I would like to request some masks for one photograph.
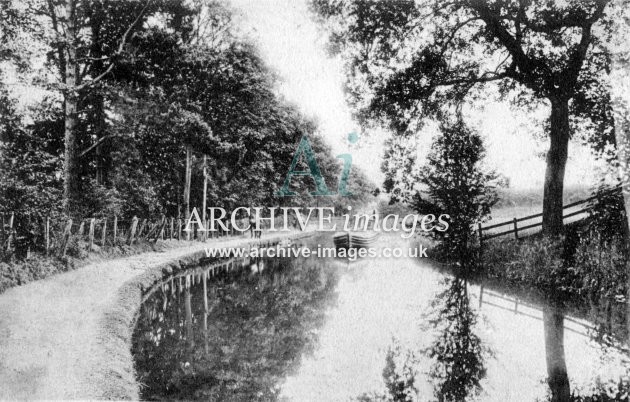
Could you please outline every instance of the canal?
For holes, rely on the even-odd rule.
[[[516,297],[450,276],[425,259],[364,259],[353,262],[337,259],[278,258],[263,260],[232,260],[201,267],[164,280],[142,305],[134,332],[132,349],[142,399],[154,400],[164,399],[320,401],[342,400],[383,401],[389,400],[454,401],[472,400],[493,401],[532,401],[549,399],[548,366],[563,360],[574,395],[588,395],[605,392],[612,396],[630,366],[626,355],[612,342],[602,342],[588,322],[560,314],[548,306],[522,302]],[[316,248],[317,244],[332,245],[331,238],[320,236],[292,246]],[[382,237],[381,246],[397,245],[400,237]]]

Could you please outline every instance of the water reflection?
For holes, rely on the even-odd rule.
[[[481,339],[475,332],[478,316],[471,306],[468,291],[468,283],[464,278],[457,277],[444,279],[441,283],[444,287],[430,303],[430,310],[426,317],[428,322],[420,328],[429,334],[429,346],[416,350],[409,346],[402,345],[395,339],[388,349],[382,374],[386,391],[382,393],[363,394],[356,399],[360,401],[401,401],[436,400],[440,402],[463,401],[475,399],[482,390],[481,380],[486,376],[485,360],[491,355],[491,351],[483,343]],[[421,381],[431,386],[434,399],[427,395],[421,398]]]
[[[438,331],[437,337],[425,352],[434,361],[429,372],[430,377],[434,385],[434,392],[438,401],[466,401],[469,397],[478,395],[481,389],[481,381],[486,375],[485,358],[490,352],[488,348],[484,346],[480,338],[475,332],[477,320],[477,313],[471,308],[467,281],[458,277],[447,280],[447,285],[445,290],[437,295],[433,303],[435,310],[432,317],[429,321]]]
[[[585,321],[566,316],[561,307],[550,304],[539,307],[505,295],[469,285],[465,279],[457,277],[439,280],[442,288],[430,302],[425,324],[419,327],[425,336],[415,343],[392,341],[383,360],[382,379],[384,386],[382,391],[359,394],[357,401],[466,401],[471,400],[494,401],[626,401],[630,391],[628,357],[617,348],[595,342],[591,332],[596,328]],[[475,309],[470,301],[478,297],[480,311]],[[572,354],[567,364],[565,340]],[[514,322],[510,322],[510,314],[514,317]]]
[[[553,296],[546,297],[549,301],[540,305],[533,304],[508,295],[486,290],[483,285],[479,292],[480,307],[486,306],[485,313],[493,315],[497,313],[503,315],[507,312],[515,317],[522,317],[534,326],[539,326],[542,322],[542,334],[544,350],[544,365],[546,374],[543,378],[547,387],[537,394],[536,400],[555,401],[607,401],[628,400],[628,383],[630,371],[628,356],[619,345],[612,342],[601,342],[601,327],[579,318],[567,314],[568,305],[553,301]],[[532,350],[524,343],[523,352]]]
[[[135,332],[133,350],[144,399],[273,400],[318,401],[344,400],[381,401],[465,401],[619,400],[627,386],[627,358],[611,345],[600,345],[591,335],[593,327],[573,317],[569,311],[550,303],[528,303],[497,290],[480,287],[463,279],[440,272],[426,262],[403,259],[366,259],[350,264],[312,258],[305,260],[252,260],[215,275],[203,268],[170,280],[149,298],[142,309]]]
[[[545,343],[545,349],[547,373],[547,380],[551,393],[551,401],[554,402],[568,401],[570,396],[570,388],[565,357],[564,338],[564,315],[560,307],[546,305],[543,309],[543,319]]]
[[[325,311],[333,302],[337,271],[315,259],[290,261],[277,259],[269,261],[250,261],[227,272],[219,274],[210,282],[204,272],[186,275],[181,289],[176,289],[175,294],[165,290],[157,292],[144,303],[135,331],[133,348],[142,399],[274,400],[279,390],[279,382],[298,366],[302,355],[313,351],[317,335],[317,328],[322,325]]]

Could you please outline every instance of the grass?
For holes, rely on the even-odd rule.
[[[543,188],[530,188],[528,189],[499,189],[498,192],[500,200],[497,204],[497,208],[514,207],[526,207],[539,208],[542,206],[543,194]],[[587,186],[569,186],[564,189],[563,201],[565,204],[574,202],[591,196],[591,189]]]
[[[143,241],[130,246],[123,244],[113,247],[95,250],[89,253],[86,251],[88,243],[76,240],[68,247],[68,256],[60,257],[53,255],[48,256],[41,253],[33,253],[29,258],[22,260],[13,259],[6,261],[0,261],[0,294],[12,287],[23,285],[36,280],[44,279],[53,275],[81,267],[93,262],[112,259],[136,254],[148,251],[158,251],[165,247],[164,241],[156,244],[147,241]]]
[[[481,261],[477,271],[476,279],[492,284],[516,294],[526,294],[531,298],[554,304],[562,305],[572,311],[578,316],[587,319],[594,324],[602,334],[612,334],[619,340],[627,339],[625,304],[627,289],[627,278],[624,252],[619,239],[604,241],[596,234],[588,230],[588,226],[571,226],[565,237],[559,240],[553,241],[538,235],[516,240],[507,237],[488,241],[484,246]]]

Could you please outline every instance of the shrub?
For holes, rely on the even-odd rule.
[[[545,237],[536,237],[519,241],[509,240],[487,243],[483,252],[483,272],[488,276],[493,277],[505,283],[509,286],[514,286],[518,288],[526,287],[537,290],[539,294],[557,301],[567,301],[576,295],[579,287],[579,281],[574,268],[565,266],[562,256],[563,243],[564,239],[553,240]]]
[[[50,258],[45,256],[35,255],[27,260],[16,262],[0,262],[0,294],[7,289],[15,286],[19,286],[35,280],[43,279],[57,273],[66,271],[74,267],[70,259]]]
[[[603,184],[596,188],[593,195],[595,197],[589,204],[590,209],[588,223],[589,230],[599,233],[604,240],[612,240],[615,238],[623,237],[628,235],[628,228],[623,196],[621,191],[615,191],[614,187]]]
[[[454,122],[445,121],[441,125],[442,134],[433,141],[427,163],[421,170],[419,177],[421,181],[427,188],[431,203],[436,204],[429,213],[434,213],[438,210],[450,216],[450,224],[448,230],[443,232],[436,231],[432,232],[456,258],[456,261],[464,262],[470,259],[471,242],[475,238],[472,233],[473,223],[488,220],[490,209],[498,200],[497,194],[491,183],[499,178],[495,172],[485,169],[482,163],[485,155],[485,151],[482,139],[478,133],[466,126],[460,115]],[[428,203],[417,193],[411,205],[420,213],[427,213]]]
[[[588,296],[593,300],[597,298],[625,299],[626,291],[627,274],[625,269],[626,259],[624,255],[622,242],[617,239],[607,240],[598,233],[590,232],[581,238],[574,257],[575,263],[574,270],[581,279],[580,293]]]

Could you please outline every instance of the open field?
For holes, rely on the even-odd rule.
[[[501,199],[492,210],[491,215],[491,219],[482,226],[487,226],[512,220],[514,218],[520,218],[531,215],[542,213],[542,189],[508,190],[500,191]],[[564,205],[585,199],[591,196],[590,189],[586,186],[582,187],[570,187],[564,190]],[[517,223],[520,227],[542,222],[542,217],[538,217],[522,222]],[[488,229],[488,233],[497,233],[513,229],[513,225],[508,225],[497,228]],[[587,214],[583,213],[566,219],[564,223],[569,223],[583,218]],[[583,209],[586,205],[579,205],[565,210],[565,215]],[[539,231],[541,227],[519,231],[519,235]]]
[[[510,207],[518,208],[519,207],[528,206],[542,209],[543,192],[543,188],[533,188],[531,189],[502,189],[498,191],[500,199],[496,206],[499,209]],[[564,188],[564,204],[575,202],[587,198],[591,196],[591,188],[587,186],[573,186]]]

